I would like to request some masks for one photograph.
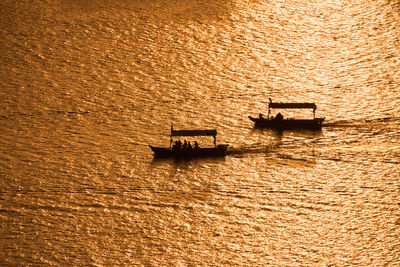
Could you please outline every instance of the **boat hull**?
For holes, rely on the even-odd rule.
[[[255,118],[249,115],[249,119],[255,123],[255,127],[260,128],[267,128],[283,130],[292,129],[303,129],[320,130],[322,127],[322,122],[323,122],[325,118],[305,119],[284,119],[280,120],[264,118]]]
[[[148,146],[152,149],[155,158],[187,158],[210,157],[224,157],[226,154],[228,145],[219,145],[215,147],[206,148],[186,149],[173,149],[161,147]]]

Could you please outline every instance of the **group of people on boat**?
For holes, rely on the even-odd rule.
[[[275,117],[275,119],[272,115],[271,119],[276,120],[283,120],[283,115],[279,112]],[[262,113],[259,113],[259,119],[264,119],[264,118]]]
[[[175,141],[173,147],[172,145],[172,150],[188,150],[199,149],[199,145],[198,145],[197,141],[195,141],[193,147],[191,143],[186,141],[186,139],[183,143],[179,140],[177,141]]]

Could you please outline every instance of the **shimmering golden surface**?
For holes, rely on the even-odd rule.
[[[3,0],[0,4],[0,85],[0,265],[144,265],[148,266],[171,265],[261,266],[270,265],[400,265],[400,176],[400,75],[399,4],[395,1],[360,0],[356,1],[323,0],[295,1],[201,1],[104,1],[37,1]],[[177,128],[218,128],[218,141],[231,144],[231,154],[224,159],[207,159],[187,161],[154,160],[148,145],[169,145],[169,128],[172,121]],[[269,97],[277,101],[315,102],[318,106],[317,114],[326,117],[327,126],[321,132],[293,131],[280,134],[267,130],[254,130],[247,116],[265,112]]]

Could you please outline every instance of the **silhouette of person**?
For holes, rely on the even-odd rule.
[[[280,113],[278,113],[275,118],[277,120],[282,120],[283,119],[283,115]]]

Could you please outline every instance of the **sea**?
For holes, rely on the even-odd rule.
[[[400,1],[390,0],[55,0],[1,0],[0,8],[0,266],[400,266]],[[217,144],[228,144],[228,154],[223,158],[171,159],[155,159],[149,145],[169,147],[171,125],[175,129],[217,129]],[[321,131],[256,129],[247,116],[267,115],[270,99],[275,102],[311,102],[317,105],[316,116],[326,118]],[[280,110],[285,117],[313,117],[312,110]],[[213,139],[206,136],[196,139],[201,146],[212,145]],[[182,141],[193,141],[193,137],[181,137]]]

